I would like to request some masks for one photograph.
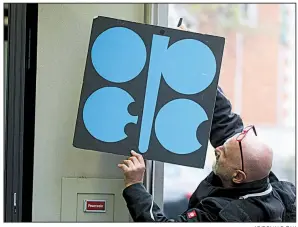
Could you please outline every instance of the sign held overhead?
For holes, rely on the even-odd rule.
[[[78,112],[73,146],[80,148],[128,156],[131,150],[141,153],[147,159],[201,168],[204,167],[220,69],[224,46],[224,38],[150,25],[136,23],[103,17],[97,17],[93,22],[83,84]]]

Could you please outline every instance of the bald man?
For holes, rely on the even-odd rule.
[[[237,134],[231,138],[226,141],[223,145],[216,148],[215,151],[215,155],[216,159],[213,166],[213,170],[214,174],[220,178],[223,185],[226,188],[232,187],[234,184],[238,184],[250,182],[260,180],[268,176],[272,167],[273,153],[270,147],[259,140],[257,136],[250,134],[246,136],[245,131],[241,135]],[[247,137],[242,143],[238,138],[243,135]],[[241,146],[243,157],[241,155],[240,147],[239,142],[241,142]],[[245,164],[245,171],[243,166],[242,168],[242,159]]]
[[[236,134],[230,138],[222,145],[218,146],[215,150],[215,161],[213,167],[213,172],[202,181],[190,199],[188,210],[174,219],[170,219],[165,216],[142,184],[145,170],[145,164],[142,156],[132,151],[132,155],[128,160],[124,160],[119,166],[124,172],[125,184],[123,195],[125,199],[130,213],[134,221],[139,222],[245,222],[296,222],[296,189],[294,185],[288,182],[279,181],[271,171],[273,155],[272,149],[266,144],[258,139],[254,126],[249,126],[240,133]]]

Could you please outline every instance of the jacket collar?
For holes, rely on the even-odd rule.
[[[193,194],[190,199],[189,205],[190,207],[194,207],[203,199],[207,197],[224,197],[232,199],[238,199],[249,194],[253,194],[263,192],[267,190],[269,186],[269,181],[268,177],[264,178],[260,180],[248,183],[241,184],[231,188],[224,188],[221,181],[218,176],[216,176],[212,171],[200,184],[196,190]]]

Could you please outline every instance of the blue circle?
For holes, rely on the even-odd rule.
[[[155,130],[156,136],[159,141],[164,148],[173,153],[182,155],[189,154],[196,151],[202,146],[198,140],[196,133],[198,128],[203,122],[208,120],[208,116],[202,107],[194,101],[186,99],[176,99],[171,101],[164,105],[158,113],[155,122]],[[205,143],[207,142],[208,137],[206,135],[206,141],[203,142]]]
[[[98,140],[106,142],[117,142],[127,137],[124,130],[126,125],[130,123],[137,123],[137,117],[130,115],[128,111],[128,107],[134,100],[127,92],[122,89],[115,87],[105,87],[97,90],[89,96],[85,103],[83,110],[83,121],[87,130],[92,136]]]
[[[186,39],[177,42],[170,46],[166,53],[164,60],[163,75],[167,83],[171,88],[180,93],[185,94],[195,94],[200,92],[207,88],[212,82],[215,76],[216,72],[216,61],[215,57],[209,47],[200,41],[191,39]]]
[[[115,27],[109,29],[105,31],[97,37],[92,47],[91,53],[91,57],[93,65],[97,73],[108,81],[117,83],[121,83],[129,81],[138,76],[142,70],[146,62],[146,48],[143,41],[138,34],[131,30],[123,27]]]

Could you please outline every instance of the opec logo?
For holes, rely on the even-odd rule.
[[[92,82],[84,83],[83,87],[93,86],[92,90],[80,102],[82,124],[91,136],[105,145],[110,144],[116,144],[122,141],[129,139],[130,135],[125,132],[125,127],[130,124],[134,124],[137,128],[137,135],[134,139],[134,143],[137,144],[137,151],[144,154],[148,152],[153,135],[161,146],[169,153],[177,155],[183,155],[190,154],[200,149],[202,145],[198,140],[197,131],[200,125],[208,120],[211,126],[211,117],[199,102],[202,100],[213,108],[217,84],[213,88],[213,97],[204,97],[203,94],[218,76],[216,58],[211,49],[203,42],[197,39],[189,38],[183,38],[173,42],[167,32],[163,35],[152,32],[149,39],[139,34],[145,34],[135,28],[131,29],[127,26],[114,26],[101,31],[93,40],[89,48],[89,63],[94,78]],[[164,99],[162,90],[165,86],[176,95],[167,97],[168,100],[164,101],[161,106],[157,108],[158,100]],[[129,112],[129,106],[137,101],[142,107],[136,116]],[[141,85],[136,82],[141,75],[144,79]],[[200,100],[193,99],[201,93]],[[149,26],[139,24],[140,28]],[[207,130],[205,137],[210,136]],[[96,89],[96,83],[101,84]],[[84,82],[88,76],[86,72]],[[138,95],[131,90],[138,91]],[[141,95],[142,98],[136,97]]]

